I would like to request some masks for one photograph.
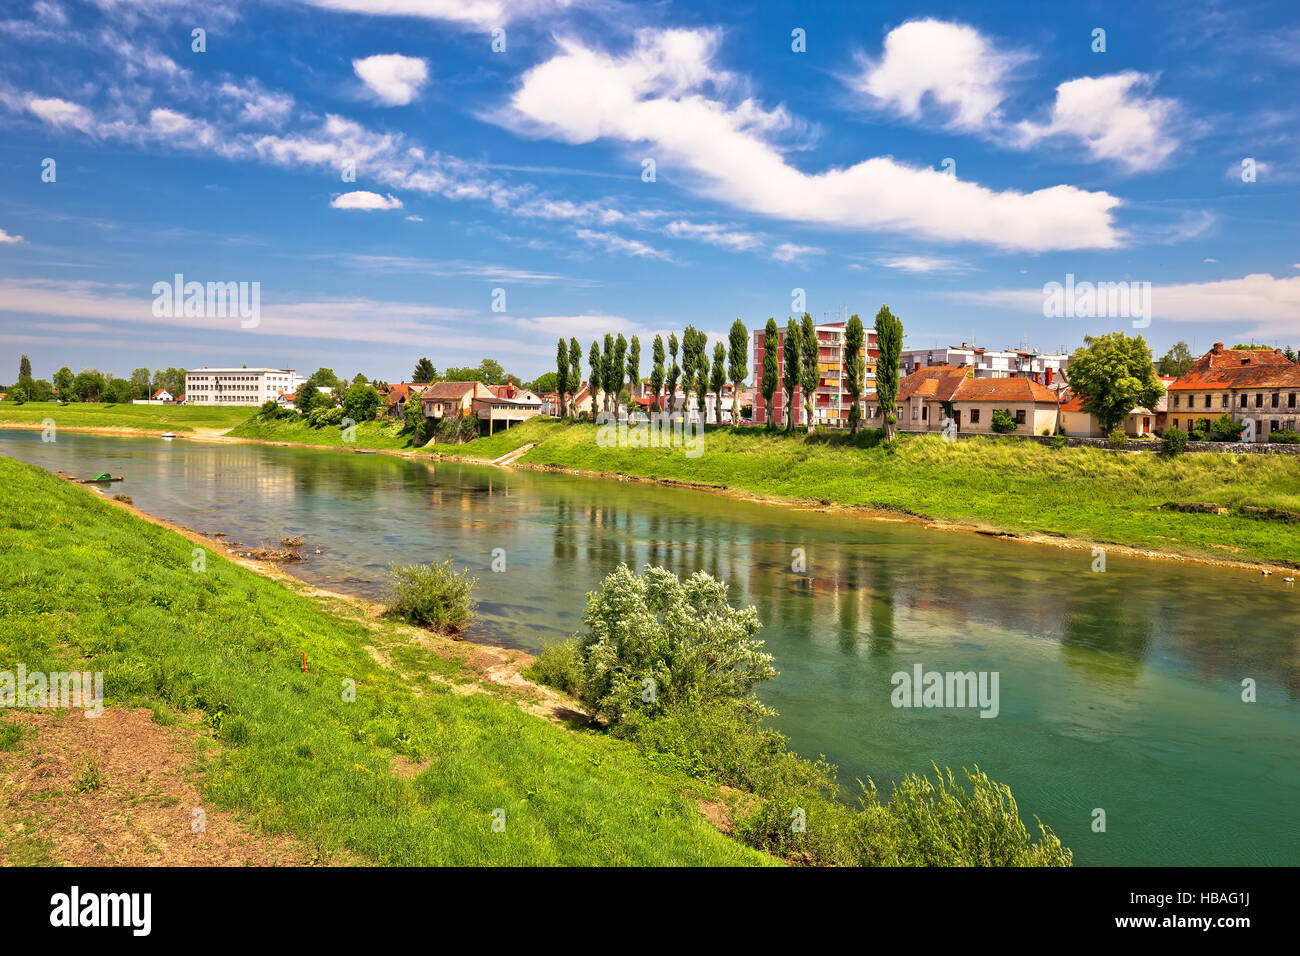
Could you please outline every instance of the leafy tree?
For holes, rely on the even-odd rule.
[[[485,384],[494,385],[504,384],[507,380],[506,374],[502,366],[495,360],[488,358],[483,358],[480,363],[479,370],[482,376],[482,380]]]
[[[729,349],[727,371],[728,377],[733,387],[733,426],[740,422],[740,397],[741,389],[748,374],[747,362],[749,337],[748,332],[739,316],[733,323],[729,331],[728,340]]]
[[[896,403],[899,387],[899,365],[903,340],[903,327],[901,322],[889,309],[887,305],[882,305],[875,319],[876,342],[879,353],[877,368],[876,391],[884,421],[885,439],[893,440],[897,421]]]
[[[727,347],[721,342],[717,342],[714,347],[711,371],[710,385],[715,398],[715,423],[721,427],[721,390],[725,386],[727,378]]]
[[[531,383],[525,383],[525,387],[529,388],[538,394],[553,393],[558,393],[558,376],[556,372],[549,371],[542,374]],[[566,363],[566,378],[568,374],[568,367]],[[565,351],[567,359],[567,346]]]
[[[53,375],[53,385],[58,391],[61,397],[67,397],[72,391],[75,376],[67,366],[63,366]]]
[[[566,406],[566,397],[570,392],[570,385],[568,379],[570,369],[568,348],[564,338],[560,337],[557,342],[555,385],[559,403],[559,417],[564,417]]]
[[[1008,409],[994,409],[991,418],[991,424],[992,430],[998,433],[1009,433],[1017,430],[1018,425]]]
[[[1191,353],[1188,344],[1183,341],[1177,341],[1159,361],[1157,369],[1160,376],[1169,377],[1179,377],[1186,373],[1195,363],[1196,359]]]
[[[782,367],[782,385],[785,398],[786,416],[786,433],[792,432],[794,421],[795,390],[800,380],[801,351],[800,346],[800,327],[792,316],[788,321],[783,344]]]
[[[865,334],[860,317],[856,313],[850,316],[845,333],[845,355],[843,363],[845,386],[850,395],[852,404],[849,417],[851,433],[856,436],[860,428],[862,418],[861,401],[864,387],[865,363],[863,353]]]
[[[1156,375],[1149,348],[1142,336],[1128,337],[1122,330],[1095,337],[1085,337],[1085,345],[1074,352],[1069,365],[1069,378],[1074,391],[1081,396],[1085,410],[1096,417],[1104,433],[1112,432],[1137,406],[1154,407],[1164,390]]]
[[[652,359],[653,363],[650,380],[651,387],[660,410],[664,409],[663,404],[662,390],[664,386],[666,375],[664,364],[666,356],[662,336],[657,334],[652,345]]]
[[[803,394],[807,424],[807,433],[812,434],[814,427],[814,418],[815,394],[820,376],[819,367],[819,343],[814,321],[810,313],[804,312],[801,323],[800,340],[801,349],[800,384]]]
[[[774,317],[769,317],[765,327],[763,369],[760,388],[760,392],[766,403],[766,426],[768,430],[774,429],[774,397],[778,384],[778,363],[779,331]]]
[[[348,390],[343,403],[344,416],[358,423],[370,420],[375,417],[379,404],[379,396],[376,390],[366,382],[362,381],[354,383]]]
[[[687,325],[681,338],[682,366],[682,385],[685,401],[688,408],[690,403],[691,391],[695,383],[695,377],[699,362],[700,355],[696,340],[697,334],[693,325]]]
[[[32,367],[29,355],[23,354],[20,359],[20,364],[18,376],[19,380],[28,379],[32,379]]]
[[[184,394],[186,386],[185,382],[186,370],[182,368],[169,367],[164,370],[155,370],[153,380],[151,392],[155,392],[160,389],[164,389],[174,397],[179,397]]]
[[[620,332],[616,338],[611,361],[611,392],[616,398],[615,407],[618,403],[617,397],[621,396],[627,371],[626,366],[628,342]]]
[[[310,376],[309,381],[319,389],[332,391],[339,388],[344,384],[330,368],[320,367]]]
[[[294,406],[304,416],[308,415],[319,401],[320,393],[316,385],[309,379],[298,387],[295,395]]]
[[[569,343],[570,374],[569,375],[570,387],[573,397],[570,404],[576,406],[576,396],[581,387],[582,382],[581,369],[581,347],[576,337],[571,337]]]
[[[104,377],[97,369],[85,369],[75,377],[72,388],[77,397],[83,401],[97,401],[100,397],[107,384]]]
[[[589,594],[583,621],[586,631],[579,639],[580,659],[577,696],[591,711],[616,725],[636,712],[651,718],[680,705],[695,710],[710,706],[734,707],[748,715],[761,716],[771,713],[752,693],[755,685],[776,675],[771,656],[763,652],[756,609],[729,606],[727,585],[700,571],[683,581],[665,568],[647,567],[640,576],[622,564],[604,579],[599,590]],[[648,702],[643,693],[646,679],[652,680],[656,692]]]
[[[1238,442],[1245,427],[1244,423],[1235,422],[1230,415],[1223,415],[1210,423],[1209,437],[1215,442]]]
[[[436,369],[432,363],[426,356],[418,360],[412,373],[411,381],[414,383],[425,384],[434,382],[437,378],[437,373]]]
[[[641,384],[640,365],[641,345],[638,337],[633,335],[627,353],[627,361],[626,368],[629,387],[634,394]]]
[[[130,379],[133,398],[148,399],[152,396],[151,387],[152,376],[149,369],[141,367],[132,371]]]
[[[1288,345],[1283,351],[1283,355],[1288,361],[1295,362],[1297,361],[1297,354],[1295,350],[1292,346]]]
[[[598,409],[597,394],[603,390],[603,378],[600,346],[597,341],[593,339],[588,355],[588,362],[590,369],[590,386],[593,402],[592,410],[594,414]]]
[[[705,348],[701,347],[697,362],[697,375],[695,393],[701,426],[705,423],[706,404],[710,377],[710,362]],[[706,341],[707,337],[702,332],[700,338]]]
[[[601,380],[604,396],[603,407],[607,412],[612,409],[617,396],[617,391],[614,387],[615,379],[614,371],[615,353],[615,343],[612,333],[605,333],[600,358]]]
[[[678,365],[679,344],[675,333],[670,333],[669,342],[669,351],[672,361],[668,371],[667,394],[667,407],[670,412],[675,411],[675,395],[681,371]]]
[[[351,381],[352,386],[353,385],[370,382],[368,378],[364,373],[358,372]]]
[[[1175,457],[1183,452],[1189,440],[1189,434],[1180,428],[1174,427],[1166,429],[1162,438],[1162,449],[1161,454],[1166,457]]]
[[[107,403],[116,404],[129,402],[133,393],[130,380],[126,379],[115,378],[110,376],[101,394],[101,400]]]

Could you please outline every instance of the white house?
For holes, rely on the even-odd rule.
[[[290,369],[256,368],[215,368],[203,367],[186,371],[186,403],[193,405],[208,405],[257,407],[269,400],[278,400],[282,394],[295,394],[305,379]]]

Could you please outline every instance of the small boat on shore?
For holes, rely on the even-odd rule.
[[[353,453],[362,454],[373,454],[377,453],[373,450],[367,449],[352,449]]]
[[[115,482],[124,480],[124,476],[112,476],[107,473],[102,473],[92,478],[88,478],[74,479],[82,484],[94,484]]]
[[[174,433],[166,432],[159,436],[163,439],[174,439],[177,437]]]

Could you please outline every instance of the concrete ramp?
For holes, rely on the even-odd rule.
[[[535,442],[526,444],[492,461],[491,464],[502,466],[511,464],[537,445]]]

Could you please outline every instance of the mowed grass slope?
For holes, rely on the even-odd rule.
[[[29,402],[20,404],[10,401],[0,402],[0,428],[5,424],[41,424],[47,419],[52,419],[57,427],[79,428],[134,429],[149,431],[189,432],[196,428],[210,428],[229,429],[246,420],[253,411],[247,408],[207,407],[200,406],[109,404],[75,402],[64,405],[53,402]]]
[[[900,435],[895,449],[854,447],[840,435],[769,434],[757,429],[706,431],[701,457],[688,459],[679,448],[599,448],[594,425],[536,420],[466,446],[437,448],[446,455],[492,459],[530,442],[539,443],[519,460],[523,463],[707,484],[790,499],[899,511],[1021,534],[1044,534],[1213,557],[1300,564],[1300,523],[1261,520],[1237,514],[1197,514],[1160,510],[1165,502],[1210,502],[1232,509],[1253,505],[1300,513],[1300,456],[1200,453],[1169,459],[1150,453],[1123,454],[1088,448],[1055,448],[1011,439],[972,438],[948,444],[938,436]]]
[[[192,571],[194,543],[26,464],[0,456],[0,669],[103,671],[108,705],[151,706],[165,721],[171,713],[199,711],[222,745],[209,760],[200,785],[207,799],[271,833],[291,834],[322,851],[377,864],[746,864],[774,862],[711,828],[696,807],[714,793],[608,737],[565,729],[522,711],[512,702],[487,693],[461,694],[431,676],[448,677],[448,660],[423,653],[409,631],[396,624],[355,620],[329,613],[325,604],[208,553],[205,571]],[[379,664],[364,646],[384,647],[384,660],[401,659],[402,674]],[[504,810],[505,830],[493,832],[493,810]],[[355,702],[343,700],[346,680],[355,681]]]
[[[285,419],[268,421],[255,416],[242,421],[228,433],[230,437],[246,438],[274,442],[389,450],[413,447],[410,433],[403,431],[402,421],[372,421],[358,422],[352,434],[353,442],[344,442],[342,429],[338,426],[313,427],[300,418],[292,420]]]

